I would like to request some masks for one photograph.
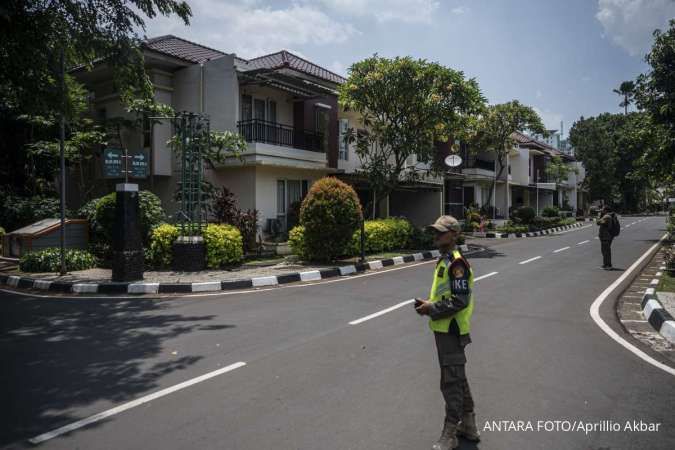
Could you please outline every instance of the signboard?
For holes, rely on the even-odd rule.
[[[109,148],[104,150],[103,155],[103,169],[104,177],[109,178],[119,178],[124,177],[124,151],[121,149]]]
[[[103,153],[103,173],[105,178],[125,178],[125,174],[130,178],[146,178],[148,175],[148,156],[144,150],[128,151],[126,155],[123,149],[107,148]]]
[[[135,153],[129,153],[129,176],[133,178],[146,178],[148,174],[148,159],[144,151],[142,150]]]

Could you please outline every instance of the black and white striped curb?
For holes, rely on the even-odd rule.
[[[324,269],[237,280],[182,283],[122,282],[88,283],[43,280],[17,276],[0,274],[0,285],[6,285],[15,288],[34,289],[58,293],[89,294],[137,294],[190,293],[233,290],[272,286],[296,282],[305,282],[349,275],[401,264],[438,258],[440,254],[438,250],[434,250],[386,259]],[[461,251],[467,251],[468,247],[462,244]]]
[[[576,224],[561,226],[535,232],[515,233],[504,233],[486,232],[485,235],[486,238],[495,238],[499,239],[510,238],[514,238],[534,237],[552,234],[562,231],[581,227],[585,225],[585,224],[581,222],[577,222]],[[475,235],[474,235],[474,237],[480,237]]]
[[[641,304],[642,311],[644,316],[653,328],[661,334],[670,344],[675,344],[675,320],[672,316],[661,304],[655,292],[655,288],[647,288],[643,297]],[[649,283],[652,285],[658,284],[658,279],[654,279]],[[660,276],[662,272],[657,272],[656,277]]]

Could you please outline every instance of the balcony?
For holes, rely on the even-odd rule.
[[[242,120],[237,123],[238,130],[247,142],[255,142],[286,147],[290,147],[313,152],[325,153],[323,134],[317,132],[295,128],[284,124],[257,119]]]
[[[462,173],[468,178],[476,178],[481,179],[490,178],[494,178],[495,174],[495,161],[489,161],[476,158],[472,158],[468,157],[466,161],[466,165],[462,169]]]

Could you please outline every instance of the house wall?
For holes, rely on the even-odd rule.
[[[443,208],[442,199],[442,192],[439,188],[438,190],[418,190],[414,191],[402,190],[397,190],[390,194],[389,199],[389,214],[392,216],[405,217],[409,219],[415,226],[422,227],[434,222],[442,213]]]
[[[525,186],[529,184],[529,159],[530,157],[528,148],[520,148],[515,151],[517,151],[517,155],[510,157],[510,163],[512,179],[511,179],[512,183]]]

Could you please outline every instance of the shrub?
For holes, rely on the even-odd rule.
[[[172,251],[172,246],[179,235],[179,231],[176,226],[169,224],[161,224],[153,229],[151,233],[149,247],[146,252],[147,257],[146,262],[153,267],[162,268],[170,267],[173,258]]]
[[[12,231],[40,220],[48,218],[56,218],[60,216],[60,202],[58,198],[38,196],[30,197],[24,197],[12,195],[2,195],[0,198],[0,225],[7,230]]]
[[[289,231],[288,243],[291,250],[293,254],[297,255],[301,259],[307,259],[308,257],[304,236],[305,232],[305,228],[302,226],[296,226]]]
[[[304,238],[308,259],[322,261],[331,261],[348,251],[353,239],[353,235],[359,226],[362,217],[361,206],[358,197],[352,187],[335,178],[327,177],[315,182],[302,203],[300,214],[300,223],[305,229]]]
[[[560,224],[560,219],[557,217],[544,217],[536,216],[532,221],[531,226],[537,229],[545,229],[557,226]]]
[[[139,191],[139,204],[141,228],[141,233],[144,245],[147,245],[150,233],[154,227],[162,223],[165,218],[160,199],[150,191]],[[115,220],[116,193],[112,193],[92,201],[96,202],[94,221],[95,228],[92,230],[96,236],[95,240],[99,239],[111,242]]]
[[[223,186],[215,193],[212,208],[213,214],[218,222],[221,223],[236,225],[238,217],[240,213],[239,209],[237,208],[233,193],[228,188]]]
[[[207,267],[214,269],[227,265],[232,265],[240,262],[243,256],[243,246],[241,233],[237,228],[231,225],[217,224],[209,224],[203,232],[207,253]]]
[[[529,225],[534,219],[536,214],[535,210],[531,207],[521,207],[516,209],[514,213],[514,217],[522,224]]]
[[[48,248],[43,250],[24,254],[21,258],[19,264],[19,269],[24,272],[56,272],[60,270],[60,248]],[[86,250],[66,249],[65,257],[66,267],[68,271],[85,270],[96,266],[96,258]]]
[[[433,248],[434,244],[433,239],[434,237],[432,232],[425,228],[414,228],[410,238],[410,248],[415,249],[428,250]]]
[[[510,225],[506,225],[501,227],[497,227],[496,231],[500,233],[524,233],[528,232],[528,226],[520,225]]]
[[[256,247],[256,241],[258,226],[259,211],[255,209],[251,210],[249,209],[244,213],[240,212],[238,217],[236,226],[239,230],[242,236],[244,251],[248,253],[255,251]]]
[[[385,219],[367,220],[364,225],[365,231],[365,253],[379,253],[396,249],[400,249],[409,247],[414,230],[414,228],[410,222],[405,219],[397,218],[389,218]],[[352,242],[352,249],[351,254],[360,254],[360,229],[354,232]]]
[[[542,216],[545,217],[558,217],[559,215],[559,210],[558,208],[554,206],[549,206],[551,207],[545,207],[542,212]]]

